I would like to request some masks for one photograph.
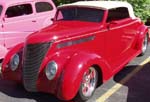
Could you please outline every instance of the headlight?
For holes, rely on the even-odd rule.
[[[11,59],[10,63],[10,67],[12,71],[15,71],[18,67],[20,62],[19,55],[18,54],[14,54]]]
[[[56,76],[57,71],[58,67],[56,62],[54,61],[52,61],[48,63],[46,67],[45,73],[48,79],[51,80]]]

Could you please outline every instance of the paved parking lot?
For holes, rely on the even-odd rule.
[[[150,45],[145,56],[141,57],[138,57],[126,66],[126,67],[113,77],[107,82],[97,89],[94,95],[88,102],[149,102],[150,100],[150,77],[149,79],[150,73]],[[0,80],[0,102],[65,102],[59,100],[55,97],[51,95],[43,93],[30,93],[25,91],[22,85],[18,85],[15,83],[11,81],[5,81],[1,79]],[[70,101],[68,102],[72,102],[74,101]]]

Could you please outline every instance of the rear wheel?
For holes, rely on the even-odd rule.
[[[93,67],[91,67],[85,72],[84,73],[80,87],[80,88],[76,97],[75,96],[75,101],[78,102],[83,102],[89,99],[93,94],[96,88],[98,80],[98,74],[97,70]]]
[[[147,33],[143,41],[142,46],[142,51],[140,55],[141,56],[143,56],[146,52],[148,45],[148,38],[149,38]]]

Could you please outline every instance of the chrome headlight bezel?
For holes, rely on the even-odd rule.
[[[10,69],[13,71],[17,70],[17,69],[19,66],[20,62],[20,58],[19,54],[15,53],[17,54],[15,54],[11,57],[10,64]]]
[[[50,61],[47,65],[45,71],[46,76],[48,79],[49,80],[53,80],[54,79],[56,75],[58,70],[58,66],[56,62],[54,61]]]

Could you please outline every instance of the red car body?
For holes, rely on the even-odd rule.
[[[147,27],[143,24],[139,18],[129,17],[132,15],[127,15],[130,16],[117,20],[108,21],[109,9],[104,9],[86,5],[82,6],[82,1],[79,7],[76,3],[59,7],[56,16],[54,20],[54,24],[40,31],[34,33],[29,36],[24,43],[20,44],[15,47],[8,53],[3,62],[2,67],[2,74],[3,78],[8,80],[12,80],[23,83],[26,90],[33,92],[37,91],[49,93],[56,95],[60,99],[69,100],[75,97],[80,87],[80,86],[84,72],[91,66],[96,68],[99,76],[99,83],[103,83],[109,79],[119,71],[130,61],[137,56],[142,53],[142,46],[144,39],[148,32]],[[59,10],[71,8],[72,7],[78,7],[91,9],[102,10],[103,12],[102,18],[100,22],[93,22],[78,20],[58,20]],[[45,71],[47,64],[51,61],[55,61],[58,67],[57,72],[54,78],[50,81],[46,76]],[[12,57],[15,53],[18,53],[20,61],[18,68],[14,71],[11,70],[10,64]],[[98,1],[92,1],[98,3],[102,3],[104,2]]]

